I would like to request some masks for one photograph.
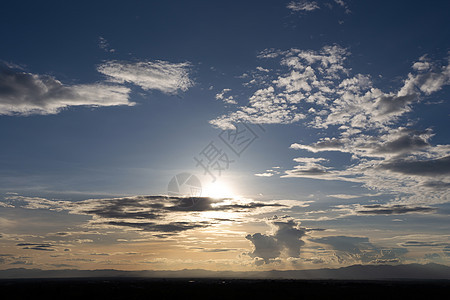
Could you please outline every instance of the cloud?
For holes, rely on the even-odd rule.
[[[444,157],[427,160],[404,160],[406,159],[392,160],[388,161],[380,166],[381,169],[383,169],[404,174],[424,176],[428,176],[445,175],[450,174],[450,156],[446,156]]]
[[[317,3],[316,1],[308,1],[305,0],[301,1],[291,1],[287,6],[287,8],[291,10],[296,12],[299,11],[312,11],[320,8]]]
[[[371,243],[367,237],[336,236],[327,236],[325,237],[308,239],[309,241],[330,246],[335,252],[336,257],[338,261],[343,264],[356,263],[371,263],[375,264],[396,263],[400,262],[408,251],[406,248],[380,248]]]
[[[326,161],[326,159],[320,158],[308,158],[304,157],[302,158],[294,158],[293,160],[298,163],[300,164],[296,166],[295,166],[294,170],[292,170],[290,174],[305,175],[310,175],[314,176],[317,175],[321,175],[327,173],[327,168],[320,164],[320,162]]]
[[[145,90],[158,90],[167,94],[174,94],[180,91],[186,91],[193,85],[193,81],[189,78],[189,72],[191,65],[189,62],[177,63],[173,63],[166,61],[159,60],[153,61],[140,61],[136,62],[116,61],[112,60],[101,64],[97,67],[98,72],[106,75],[109,81],[117,83],[130,83],[138,86]]]
[[[444,255],[449,256],[450,258],[450,244],[449,246],[445,246],[443,249]]]
[[[450,245],[450,243],[434,242],[413,241],[412,241],[407,241],[401,244],[403,245],[401,246],[406,247],[444,247],[449,247]]]
[[[9,264],[14,265],[33,265],[33,263],[25,260],[19,260],[17,261],[12,262]]]
[[[300,253],[300,249],[305,243],[300,239],[306,234],[306,229],[300,227],[300,223],[287,216],[279,218],[275,216],[275,217],[267,221],[274,229],[273,234],[263,234],[259,233],[251,234],[247,234],[246,239],[253,243],[254,248],[253,252],[247,254],[251,257],[263,260],[265,264],[271,263],[282,255],[289,257],[299,257]]]
[[[80,201],[65,201],[51,200],[35,197],[25,197],[13,195],[6,198],[9,205],[29,209],[45,209],[58,212],[66,211],[71,214],[92,216],[88,223],[90,227],[97,228],[115,227],[135,229],[142,232],[173,233],[212,226],[221,222],[221,219],[199,214],[203,212],[223,212],[235,219],[240,219],[253,214],[274,211],[290,207],[293,203],[281,200],[275,201],[258,202],[242,199],[217,199],[206,197],[179,197],[157,196],[136,196],[116,198],[96,199],[91,199]],[[43,245],[21,245],[45,248]],[[85,240],[76,240],[74,242],[89,241]]]
[[[55,247],[51,244],[32,243],[19,243],[15,246],[23,247],[22,249],[34,250],[45,251],[54,251],[56,250],[51,247]]]
[[[311,145],[304,145],[297,143],[292,144],[290,147],[292,149],[298,150],[302,149],[315,153],[322,151],[341,151],[345,145],[345,144],[342,140],[335,138],[325,138]]]
[[[116,51],[116,50],[111,48],[107,40],[104,38],[100,36],[99,39],[98,44],[99,48],[105,51],[105,52],[109,52],[112,53]]]
[[[354,254],[359,253],[364,249],[372,249],[373,245],[369,242],[369,238],[365,237],[360,237],[338,236],[328,236],[320,238],[313,239],[309,239],[310,241],[318,243],[330,245],[333,249],[341,251],[345,251],[345,252]]]
[[[120,221],[108,221],[101,224],[111,225],[123,227],[130,227],[139,229],[145,231],[155,232],[176,233],[192,229],[208,227],[211,224],[207,222],[197,222],[199,223],[191,222],[173,222],[162,224],[158,224],[150,222],[140,222],[136,221],[132,222]]]
[[[431,147],[429,141],[434,134],[431,129],[420,131],[409,129],[410,128],[399,127],[388,131],[384,134],[374,136],[359,134],[352,137],[328,138],[328,137],[320,139],[319,141],[309,145],[295,143],[290,146],[291,149],[300,150],[306,150],[315,153],[327,151],[337,151],[346,153],[350,153],[358,157],[377,157],[386,158],[400,155],[401,154],[409,154],[418,153]]]
[[[350,9],[349,9],[347,4],[342,0],[334,0],[335,2],[336,3],[345,9],[345,13],[347,13],[347,14],[351,13]]]
[[[381,205],[375,204],[377,205],[364,205],[362,209],[355,212],[359,214],[370,215],[386,215],[397,214],[418,213],[427,213],[436,211],[431,207],[409,207],[405,205],[390,205],[392,206],[385,205]]]
[[[255,176],[262,177],[270,177],[274,175],[273,173],[265,172],[263,173],[258,173],[254,174]]]
[[[435,189],[446,189],[450,188],[450,182],[436,181],[427,181],[423,183],[423,186]]]
[[[246,105],[236,107],[210,121],[213,126],[223,129],[232,128],[232,123],[241,122],[260,124],[286,124],[299,123],[310,129],[328,133],[326,137],[321,137],[307,144],[299,142],[291,144],[290,149],[315,153],[330,151],[348,154],[352,161],[350,165],[343,165],[342,160],[318,161],[305,162],[294,159],[297,164],[285,171],[284,177],[312,178],[323,180],[335,180],[359,183],[366,188],[398,194],[397,202],[422,203],[444,203],[450,201],[450,194],[446,188],[448,184],[450,145],[436,145],[431,142],[435,134],[431,128],[419,129],[413,128],[415,122],[409,118],[411,114],[421,102],[450,84],[450,67],[448,61],[430,61],[425,55],[412,64],[412,68],[399,87],[384,91],[375,86],[371,76],[364,74],[352,74],[352,70],[346,64],[346,60],[351,54],[348,50],[338,45],[330,45],[318,50],[304,50],[295,48],[287,50],[268,49],[260,53],[259,59],[279,62],[277,68],[265,73],[267,77],[256,85],[256,90],[252,91]],[[273,172],[259,172],[266,175]]]
[[[231,91],[231,89],[223,89],[220,93],[216,94],[215,98],[218,100],[222,100],[224,103],[229,104],[237,104],[237,103],[233,96],[227,96],[226,98],[225,94]]]
[[[130,88],[122,86],[101,83],[73,85],[65,85],[53,77],[48,75],[33,74],[10,68],[4,65],[0,65],[0,115],[26,115],[39,114],[43,115],[56,114],[62,110],[74,106],[104,107],[109,106],[118,106],[122,105],[131,106],[135,104],[129,101]]]

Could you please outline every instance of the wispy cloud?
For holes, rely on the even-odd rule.
[[[404,255],[409,251],[405,248],[400,247],[396,248],[381,248],[371,243],[367,237],[337,236],[326,236],[319,238],[311,238],[309,241],[329,246],[334,252],[334,256],[339,263],[343,264],[366,263],[370,263],[374,264],[381,263],[383,264],[388,263],[397,263],[402,262]]]
[[[217,199],[205,197],[178,197],[156,196],[140,196],[103,199],[92,199],[80,201],[60,201],[34,197],[12,196],[7,198],[8,205],[28,209],[45,209],[58,212],[66,211],[71,214],[91,216],[88,225],[93,228],[106,228],[110,227],[125,228],[132,228],[143,232],[166,233],[176,233],[188,230],[213,226],[231,218],[235,220],[240,220],[251,215],[277,211],[281,209],[290,207],[294,204],[287,201],[273,201],[259,202],[241,199]]]
[[[320,8],[316,1],[309,1],[304,0],[300,1],[291,1],[287,6],[287,8],[291,9],[293,11],[312,11]]]
[[[111,48],[109,43],[108,42],[104,37],[100,36],[98,41],[98,45],[100,49],[105,50],[103,51],[112,53],[116,51],[115,49]]]
[[[155,61],[140,61],[136,62],[118,61],[108,61],[98,66],[97,69],[102,74],[106,75],[109,81],[117,83],[130,83],[138,86],[145,90],[158,90],[164,93],[172,94],[181,91],[187,91],[193,84],[193,82],[189,75],[191,65],[189,62],[177,63],[172,63],[167,61],[157,60]]]

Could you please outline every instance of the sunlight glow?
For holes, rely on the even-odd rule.
[[[235,195],[229,185],[223,182],[221,182],[217,181],[206,186],[203,191],[202,196],[214,198],[233,198],[236,196]]]

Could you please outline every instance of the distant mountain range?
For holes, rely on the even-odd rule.
[[[294,270],[282,271],[278,270],[266,271],[232,272],[234,271],[211,271],[199,269],[187,269],[175,271],[123,271],[110,269],[98,270],[79,270],[75,269],[53,270],[30,269],[16,268],[4,270],[0,270],[0,279],[13,278],[72,278],[105,277],[136,277],[159,278],[206,278],[249,279],[253,278],[258,279],[337,279],[360,280],[379,280],[424,279],[428,280],[433,279],[445,279],[450,280],[450,267],[448,266],[430,263],[431,264],[377,265],[355,265],[334,269],[328,269]]]

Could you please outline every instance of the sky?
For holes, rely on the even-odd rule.
[[[4,2],[0,3],[0,250],[0,269],[18,268],[67,269],[169,270],[192,269],[247,271],[331,268],[360,264],[450,263],[450,130],[450,26],[448,1],[358,1],[352,0],[294,1],[172,1],[37,1]]]

